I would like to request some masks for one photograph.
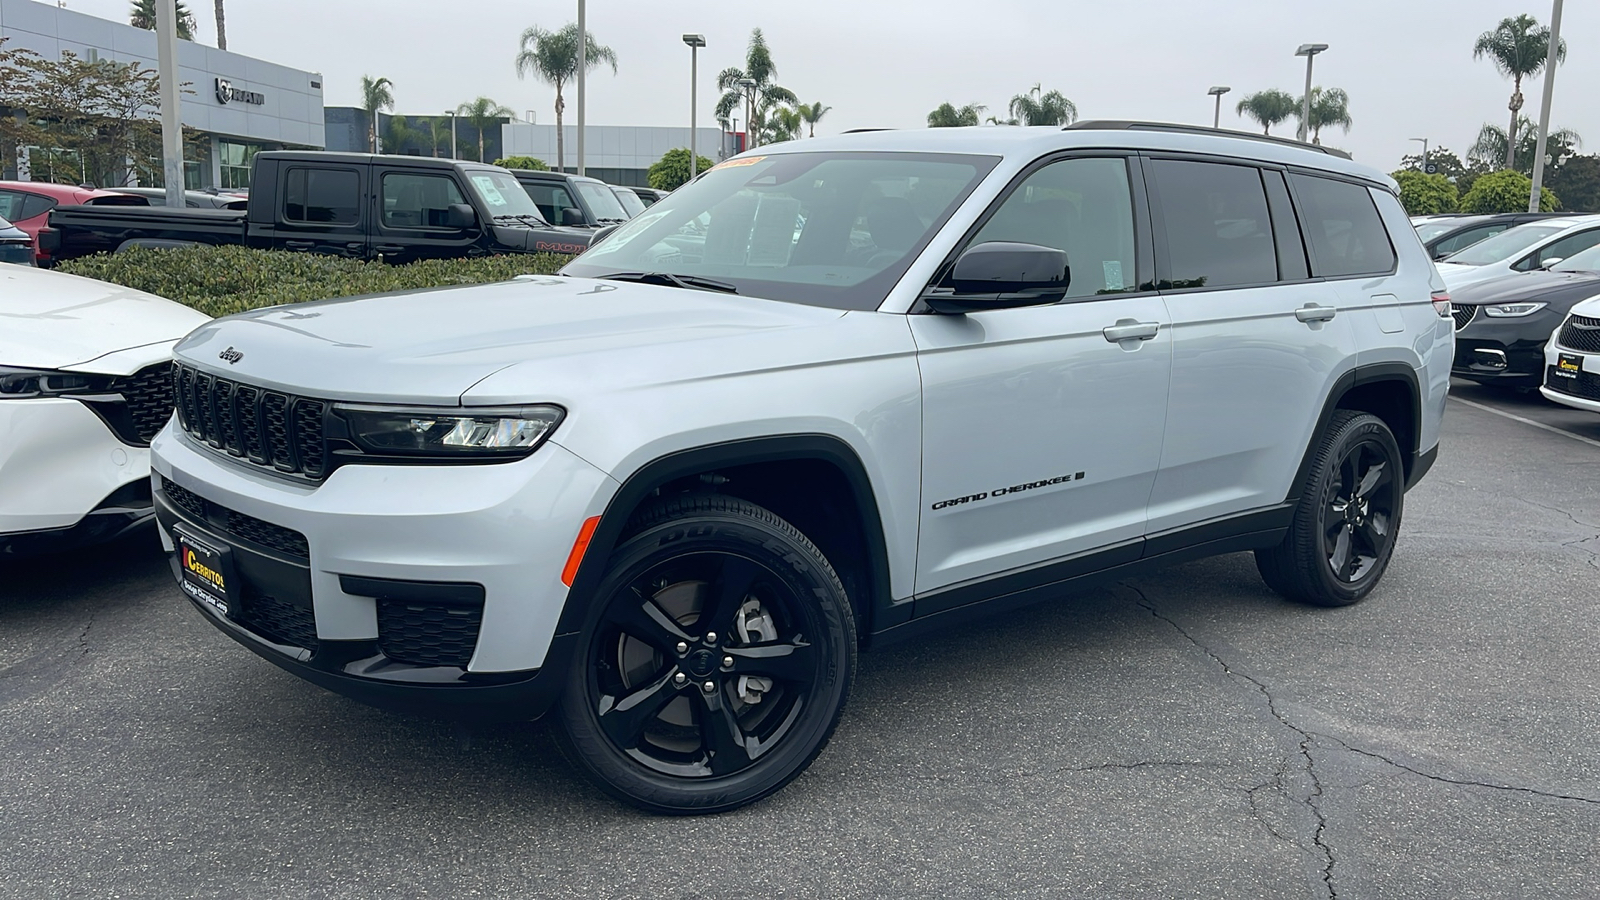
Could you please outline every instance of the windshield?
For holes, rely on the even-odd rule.
[[[548,224],[519,182],[509,173],[491,170],[468,170],[467,174],[473,190],[487,208],[492,217],[531,217],[536,223]]]
[[[1478,219],[1457,218],[1426,223],[1416,226],[1416,231],[1420,239],[1425,243],[1445,233],[1479,221]]]
[[[630,218],[644,212],[646,206],[636,193],[626,188],[613,188],[614,193]]]
[[[639,272],[712,279],[732,285],[742,294],[843,309],[875,310],[921,249],[998,160],[993,157],[921,153],[795,152],[733,159],[714,168],[698,180],[671,193],[562,270],[564,274],[593,277]]]
[[[1472,245],[1445,258],[1443,262],[1473,266],[1487,265],[1503,261],[1515,256],[1547,237],[1564,230],[1565,226],[1531,224],[1516,227]]]
[[[574,181],[575,185],[592,212],[598,222],[627,220],[629,216],[609,186],[602,183],[590,181]]]
[[[1596,245],[1573,255],[1551,267],[1551,271],[1562,272],[1600,272],[1600,245]]]

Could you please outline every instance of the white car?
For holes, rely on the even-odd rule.
[[[1515,227],[1473,244],[1437,263],[1437,268],[1448,290],[1453,291],[1468,285],[1511,274],[1541,269],[1600,243],[1600,215],[1544,219]]]
[[[1551,401],[1575,408],[1600,413],[1600,294],[1575,305],[1545,347],[1545,376],[1541,394]]]
[[[152,519],[148,443],[170,418],[172,406],[171,349],[175,341],[210,318],[169,300],[128,288],[66,274],[19,266],[0,266],[0,558],[114,537]]]

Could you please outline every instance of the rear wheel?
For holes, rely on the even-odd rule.
[[[1255,552],[1258,569],[1268,585],[1288,599],[1320,606],[1344,606],[1360,601],[1375,587],[1389,563],[1400,525],[1404,496],[1404,468],[1399,448],[1388,426],[1379,417],[1356,411],[1340,410],[1331,419],[1300,492],[1300,500],[1287,536],[1279,546]]]
[[[848,598],[828,562],[802,534],[771,512],[739,499],[718,495],[694,495],[661,503],[634,519],[635,534],[616,549],[596,599],[601,609],[564,690],[560,711],[565,748],[577,764],[611,795],[648,810],[674,814],[708,813],[736,808],[777,791],[807,767],[823,747],[839,719],[854,672],[855,634]]]

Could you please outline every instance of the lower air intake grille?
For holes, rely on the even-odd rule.
[[[309,546],[307,538],[300,532],[255,518],[204,499],[162,475],[161,490],[168,500],[200,522],[205,523],[223,533],[301,560],[309,560]]]
[[[1549,366],[1546,373],[1545,386],[1554,391],[1590,400],[1600,400],[1600,375],[1586,371],[1580,372],[1575,375],[1562,373],[1554,366]]]
[[[318,646],[314,614],[311,609],[286,602],[260,592],[248,582],[244,582],[244,606],[237,617],[240,624],[276,643],[312,650]]]
[[[475,651],[482,621],[482,606],[437,605],[379,598],[377,602],[377,612],[380,652],[394,660],[415,665],[466,667]]]

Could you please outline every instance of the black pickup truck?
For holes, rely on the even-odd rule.
[[[65,206],[54,209],[39,239],[55,261],[136,246],[160,247],[240,244],[256,248],[310,252],[402,263],[423,259],[519,253],[580,253],[589,246],[593,230],[550,226],[512,173],[494,166],[435,158],[307,151],[269,151],[254,156],[249,204],[245,211],[146,207]]]

